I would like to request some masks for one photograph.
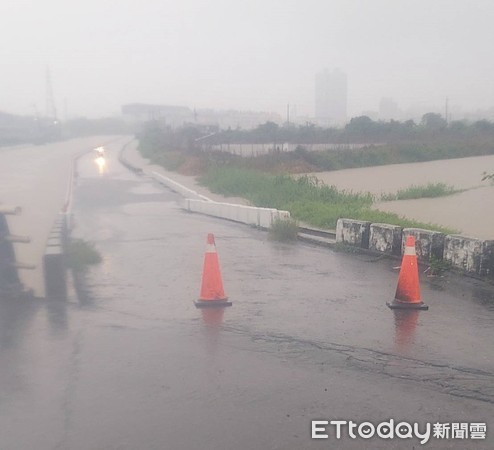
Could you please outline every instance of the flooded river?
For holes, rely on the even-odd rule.
[[[485,156],[426,162],[402,164],[324,172],[314,174],[321,180],[330,185],[334,185],[341,189],[353,191],[368,192],[378,195],[385,193],[394,193],[401,189],[414,185],[423,185],[441,182],[466,191],[449,196],[430,199],[407,200],[375,203],[375,207],[384,211],[396,213],[402,216],[428,223],[433,223],[455,229],[465,235],[486,239],[494,239],[494,185],[486,181],[482,182],[482,175],[485,171],[494,173],[494,156]]]

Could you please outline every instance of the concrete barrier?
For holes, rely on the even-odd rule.
[[[65,256],[61,245],[57,246],[47,246],[43,258],[43,264],[46,296],[48,299],[65,300],[67,297],[67,290],[66,271]]]
[[[406,240],[408,236],[414,236],[416,244],[416,251],[418,259],[428,262],[433,258],[451,263],[453,267],[467,274],[482,277],[494,277],[494,240],[485,240],[457,235],[445,235],[439,232],[415,228],[402,228],[394,225],[378,223],[372,223],[349,219],[338,219],[336,233],[336,242],[371,250],[386,254],[397,255],[403,254]]]
[[[336,242],[363,248],[369,248],[370,222],[348,219],[338,219],[336,229]]]
[[[184,203],[184,209],[191,212],[200,213],[245,224],[267,229],[271,227],[276,220],[286,220],[290,219],[290,212],[269,208],[261,208],[257,207],[218,202],[193,199],[187,198]]]
[[[444,251],[444,242],[445,236],[443,233],[417,228],[404,228],[402,235],[402,249],[401,251],[403,254],[407,236],[411,236],[415,237],[417,258],[423,261],[430,261],[431,258],[442,259]]]
[[[205,201],[211,201],[210,199],[200,194],[195,191],[184,186],[168,177],[165,176],[153,170],[150,175],[154,179],[161,184],[166,186],[173,191],[185,197],[186,198],[197,199]]]
[[[68,232],[67,223],[67,213],[60,213],[54,223],[52,227],[46,243],[45,252],[43,258],[43,270],[45,285],[46,298],[50,299],[67,300],[67,287],[66,264],[66,260],[65,256]]]
[[[49,247],[54,246],[58,246],[62,247],[62,241],[59,235],[50,235],[47,241],[46,246]]]
[[[481,276],[494,275],[494,241],[490,240],[484,240],[456,235],[446,235],[444,242],[444,250],[443,259],[451,264],[455,268],[459,269],[469,274]]]
[[[138,167],[130,162],[124,157],[124,153],[128,145],[129,146],[134,140],[134,138],[124,144],[118,154],[118,158],[119,162],[125,166],[126,168],[139,175],[141,175],[143,172],[142,168]]]
[[[388,254],[397,255],[401,255],[402,233],[402,228],[398,226],[380,223],[372,223],[370,226],[369,249],[375,251]]]

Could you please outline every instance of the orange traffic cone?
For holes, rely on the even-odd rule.
[[[412,236],[407,236],[406,244],[399,275],[399,279],[394,301],[386,304],[393,309],[420,309],[427,310],[428,306],[421,301],[419,281],[417,260],[415,246],[415,238]]]
[[[225,295],[220,270],[218,256],[216,250],[214,238],[213,234],[209,233],[207,237],[207,245],[204,260],[200,298],[194,302],[197,308],[208,307],[220,307],[231,306],[232,304]]]

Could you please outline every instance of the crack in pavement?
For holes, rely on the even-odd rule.
[[[255,342],[261,342],[282,345],[283,349],[276,352],[256,348],[255,351],[279,355],[288,355],[308,360],[315,364],[324,365],[330,361],[333,368],[336,361],[334,356],[344,357],[339,363],[340,367],[383,375],[387,377],[416,382],[452,396],[467,398],[494,404],[494,373],[479,369],[420,360],[392,353],[382,352],[363,347],[359,347],[331,342],[326,343],[293,337],[281,334],[262,334],[239,328],[222,326],[224,330],[236,334],[249,336]],[[334,358],[328,359],[327,352]]]

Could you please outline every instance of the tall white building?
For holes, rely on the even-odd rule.
[[[327,69],[315,75],[315,116],[318,122],[325,125],[340,125],[346,123],[347,119],[347,75],[337,68],[331,72]]]

